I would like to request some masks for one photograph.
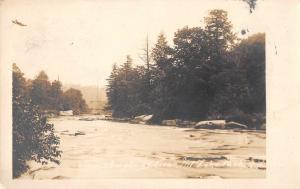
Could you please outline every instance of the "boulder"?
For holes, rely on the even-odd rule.
[[[130,119],[130,123],[137,124],[145,124],[154,116],[152,115],[142,115],[134,117],[131,121]]]
[[[225,125],[226,128],[229,129],[248,129],[248,126],[243,124],[231,121],[232,122],[227,122]]]
[[[151,118],[152,120],[153,115],[145,115],[142,120],[146,122],[148,122]]]
[[[143,118],[147,115],[142,115],[134,117],[134,120],[143,120]]]
[[[207,129],[224,129],[225,127],[226,121],[224,120],[210,120],[206,121],[202,121],[198,122],[194,128],[197,129],[202,129],[200,128]]]

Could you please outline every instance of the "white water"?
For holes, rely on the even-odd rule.
[[[182,128],[159,126],[153,126],[115,122],[98,120],[96,121],[81,121],[76,117],[62,117],[50,120],[55,126],[56,134],[60,136],[61,140],[60,148],[63,152],[60,165],[50,164],[43,166],[34,162],[29,162],[31,169],[20,178],[47,179],[88,179],[111,178],[264,178],[266,173],[265,150],[265,133],[252,131],[212,130],[195,130],[186,128]],[[73,135],[78,131],[84,132],[86,135]]]

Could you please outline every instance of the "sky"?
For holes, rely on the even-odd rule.
[[[77,0],[52,1],[48,0],[41,1],[33,0],[29,1],[21,0],[13,0],[8,3],[3,3],[4,10],[1,14],[2,25],[9,34],[6,51],[10,61],[18,65],[27,78],[34,78],[41,70],[45,70],[51,80],[59,78],[63,84],[95,85],[104,86],[112,68],[113,63],[122,64],[126,59],[126,55],[131,55],[135,64],[141,64],[140,56],[146,43],[146,36],[148,35],[150,46],[153,47],[159,33],[164,32],[171,46],[174,34],[177,30],[185,26],[194,27],[203,25],[203,19],[211,9],[222,9],[228,11],[228,16],[233,25],[233,31],[239,34],[242,29],[249,29],[248,35],[265,31],[264,16],[264,10],[269,7],[269,2],[258,0],[256,10],[251,15],[248,6],[244,1],[234,0],[211,0],[207,1],[195,0],[187,0],[183,1],[175,0]],[[28,26],[20,26],[11,22],[16,19]]]

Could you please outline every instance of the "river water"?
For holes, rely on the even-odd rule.
[[[54,124],[56,133],[61,139],[60,148],[63,152],[60,165],[53,164],[41,165],[34,162],[28,162],[31,169],[20,178],[24,179],[89,179],[112,178],[265,178],[266,170],[266,133],[257,131],[212,130],[144,125],[124,123],[100,120],[88,121],[79,120],[80,117],[60,117],[49,120]]]

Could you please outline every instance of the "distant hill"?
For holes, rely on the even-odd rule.
[[[102,112],[102,110],[104,107],[107,101],[105,87],[99,87],[97,90],[97,86],[86,86],[70,84],[63,84],[63,88],[62,86],[63,91],[65,91],[69,89],[69,88],[73,88],[77,89],[81,91],[86,102],[90,109],[92,109],[92,111]]]

